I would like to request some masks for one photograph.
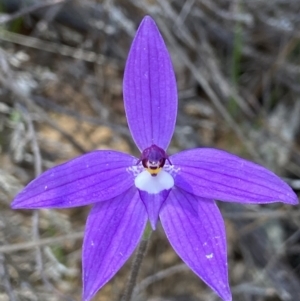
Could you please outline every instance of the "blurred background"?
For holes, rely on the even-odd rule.
[[[94,149],[114,149],[140,156],[128,132],[122,97],[122,80],[127,54],[138,24],[145,15],[151,15],[158,24],[172,57],[177,79],[179,95],[179,109],[175,133],[168,154],[185,149],[197,147],[217,147],[264,165],[285,179],[298,192],[300,187],[300,0],[295,0],[186,0],[126,0],[87,0],[77,1],[55,0],[0,0],[0,253],[0,301],[37,300],[81,300],[81,248],[84,226],[89,207],[62,210],[14,211],[10,209],[10,201],[27,183],[43,171],[69,159]],[[280,204],[244,206],[218,202],[226,223],[230,282],[234,301],[300,301],[300,208]],[[132,301],[146,300],[157,301],[216,301],[220,299],[182,263],[170,246],[160,226],[152,237]],[[94,301],[120,300],[130,270],[130,260],[111,281],[95,296]]]

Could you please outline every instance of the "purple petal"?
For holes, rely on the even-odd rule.
[[[123,90],[127,119],[131,133],[136,144],[141,151],[154,144],[166,150],[169,144],[174,131],[177,112],[177,94],[176,81],[170,57],[162,37],[155,23],[151,17],[146,16],[141,23],[139,27],[131,47],[127,61],[124,75]]]
[[[110,199],[119,195],[131,187],[134,183],[134,175],[128,169],[137,163],[137,159],[132,156],[120,152],[106,151],[95,151],[81,156],[56,167],[50,169],[27,185],[16,197],[11,205],[13,209],[22,208],[26,209],[37,208],[64,208],[80,206]]]
[[[228,282],[226,242],[226,237],[224,223],[221,215],[214,201],[197,197],[181,190],[176,188],[171,191],[160,212],[160,218],[162,225],[169,240],[174,249],[186,264],[209,286],[225,301],[232,301],[230,289]]]
[[[146,208],[148,215],[149,220],[153,230],[157,229],[156,228],[157,221],[159,216],[159,212],[161,208],[162,205],[168,196],[170,190],[164,190],[156,194],[150,194],[145,191],[140,190],[139,193],[140,193],[140,197],[144,204]]]
[[[172,156],[170,159],[174,166],[175,185],[189,192],[204,198],[215,199],[225,201],[247,203],[259,203],[282,202],[290,204],[298,204],[298,198],[291,188],[282,180],[272,172],[261,166],[228,153],[217,149],[202,148],[185,151]]]
[[[133,252],[140,240],[147,222],[147,214],[144,206],[139,196],[138,192],[134,187],[123,194],[113,199],[96,204],[89,215],[87,221],[83,246],[83,301],[89,301],[96,293],[102,287],[113,277],[126,261]]]

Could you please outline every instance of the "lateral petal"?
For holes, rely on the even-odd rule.
[[[272,172],[261,166],[221,150],[206,148],[201,148],[184,151],[170,157],[171,162],[174,164],[174,175],[175,185],[189,192],[201,197],[223,201],[246,203],[261,203],[282,202],[293,205],[298,204],[298,198],[291,188],[282,180]]]
[[[169,240],[175,251],[197,276],[198,276],[220,296],[225,301],[232,301],[230,289],[228,282],[227,261],[226,238],[224,223],[218,208],[214,201],[197,197],[179,189],[174,188],[170,193],[160,212],[160,218],[162,225]]]
[[[101,151],[94,151],[76,158],[72,160],[48,170],[28,184],[16,197],[12,203],[11,207],[15,209],[50,208],[64,208],[80,206],[110,199],[119,195],[130,188],[134,183],[134,174],[130,171],[130,167],[136,164],[137,160],[135,157],[120,152],[107,150]]]
[[[137,190],[133,187],[121,195],[113,199],[96,204],[91,211],[87,220],[83,245],[83,300],[88,301],[113,277],[131,255],[138,244],[145,228],[147,221],[147,214],[144,206],[140,198]]]
[[[146,16],[141,23],[132,44],[128,57],[124,74],[123,89],[125,108],[128,123],[131,133],[136,144],[141,151],[154,144],[166,150],[169,144],[174,131],[177,112],[177,91],[175,75],[170,57],[168,51],[161,35],[152,17]]]

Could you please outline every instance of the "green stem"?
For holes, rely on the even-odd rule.
[[[126,287],[125,292],[123,296],[122,301],[129,301],[131,300],[133,291],[137,281],[138,274],[140,270],[141,266],[141,264],[146,253],[150,236],[151,236],[152,230],[148,224],[144,232],[143,237],[140,243],[132,264],[129,278]]]

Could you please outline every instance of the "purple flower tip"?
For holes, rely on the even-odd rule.
[[[87,220],[83,245],[83,300],[88,301],[113,277],[131,255],[142,237],[148,219],[154,230],[159,219],[167,236],[175,251],[190,268],[195,273],[225,301],[232,301],[228,279],[226,237],[224,222],[214,200],[259,204],[281,202],[294,205],[298,203],[298,198],[289,186],[272,172],[263,167],[223,151],[215,149],[205,148],[184,151],[169,157],[166,152],[174,130],[177,111],[177,91],[175,77],[170,57],[162,37],[152,17],[146,16],[141,23],[130,49],[124,75],[124,100],[127,119],[132,136],[141,152],[141,159],[116,151],[95,151],[81,156],[47,171],[27,185],[16,197],[11,206],[15,209],[50,208],[66,208],[90,204],[94,204]]]
[[[171,60],[165,44],[161,35],[155,23],[151,17],[146,16],[139,27],[131,47],[128,57],[124,74],[123,91],[126,115],[129,127],[134,140],[141,151],[149,147],[154,144],[166,151],[174,131],[177,112],[177,89],[175,76]]]

